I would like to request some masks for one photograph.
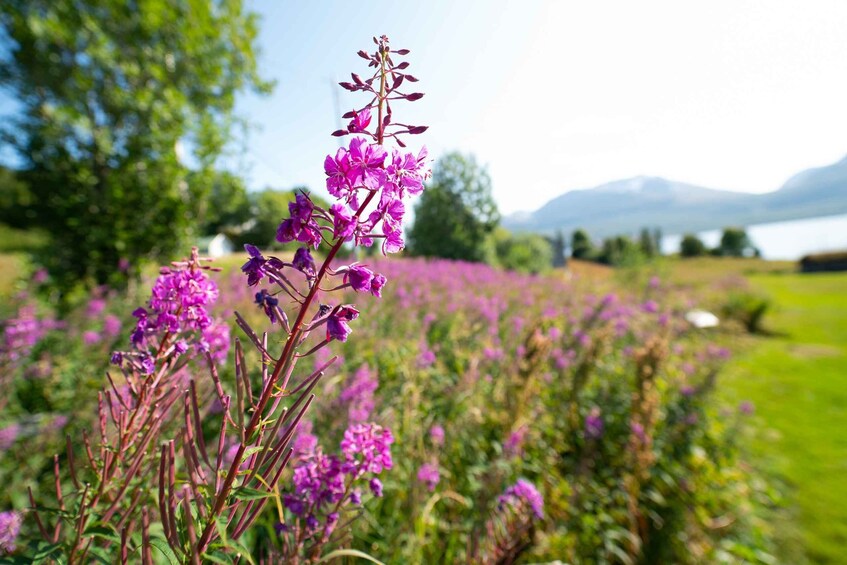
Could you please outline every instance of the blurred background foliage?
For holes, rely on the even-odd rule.
[[[3,141],[14,150],[21,165],[14,178],[0,179],[15,189],[4,197],[4,217],[37,225],[47,234],[50,243],[36,259],[50,271],[54,283],[64,294],[78,284],[124,286],[130,274],[138,274],[143,258],[170,259],[196,229],[197,203],[204,200],[221,174],[214,171],[216,161],[230,142],[237,119],[233,112],[236,93],[247,88],[266,93],[273,85],[260,79],[256,64],[257,16],[245,11],[240,0],[213,2],[178,2],[146,0],[137,5],[116,0],[87,5],[74,2],[11,0],[0,5],[0,19],[8,48],[0,61],[0,83],[22,106],[16,119],[3,125]]]

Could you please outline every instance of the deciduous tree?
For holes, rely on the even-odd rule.
[[[415,208],[415,221],[409,235],[409,249],[415,255],[477,261],[484,261],[486,237],[498,226],[500,216],[491,193],[491,181],[486,169],[478,164],[473,156],[453,152],[439,159],[434,168],[432,180]]]
[[[188,183],[188,160],[196,170],[210,170],[229,140],[236,92],[249,87],[265,93],[271,86],[257,75],[256,54],[257,18],[243,9],[241,0],[143,1],[102,0],[98,1],[6,0],[0,4],[0,24],[7,43],[0,61],[0,84],[22,107],[15,120],[7,124],[3,141],[15,150],[34,199],[35,222],[50,233],[53,244],[42,260],[65,290],[78,282],[119,284],[147,257],[170,259],[192,230],[197,204],[209,186],[205,182]],[[119,263],[130,268],[118,270]]]

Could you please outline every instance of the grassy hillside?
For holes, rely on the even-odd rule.
[[[726,282],[743,276],[753,290],[769,297],[773,306],[765,316],[764,325],[771,335],[751,336],[728,333],[723,337],[735,356],[720,376],[722,400],[731,405],[750,400],[755,406],[755,434],[744,439],[751,462],[780,484],[786,496],[783,509],[774,516],[774,530],[780,546],[780,563],[847,563],[847,486],[844,481],[847,471],[847,273],[819,274],[799,274],[794,263],[741,259],[702,259],[668,261],[663,267],[674,284],[692,288],[711,305],[719,304],[723,295],[720,289]]]
[[[793,507],[787,513],[788,522],[777,532],[787,554],[794,554],[801,543],[809,560],[815,563],[847,563],[844,549],[847,545],[847,355],[847,274],[789,275],[760,274],[749,277],[754,286],[767,292],[778,307],[766,321],[767,327],[778,335],[753,340],[744,353],[739,354],[723,377],[725,394],[736,399],[751,399],[756,405],[759,432],[750,441],[751,452],[759,463],[787,484],[788,503]]]

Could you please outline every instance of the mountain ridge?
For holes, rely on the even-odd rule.
[[[560,230],[567,233],[581,226],[595,237],[634,233],[644,227],[661,229],[667,234],[695,232],[721,228],[731,225],[746,225],[847,213],[847,156],[833,164],[804,170],[792,175],[777,191],[761,194],[754,194],[714,189],[654,176],[640,176],[607,182],[592,188],[573,190],[557,196],[533,212],[520,212],[504,217],[503,226],[514,231],[527,231],[551,234]]]

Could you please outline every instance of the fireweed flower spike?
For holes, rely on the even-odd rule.
[[[273,492],[290,452],[289,445],[299,422],[314,397],[312,391],[331,360],[311,374],[298,380],[294,377],[296,361],[332,341],[346,341],[353,331],[349,324],[361,314],[356,305],[317,305],[319,289],[325,302],[327,294],[350,285],[354,290],[380,297],[387,277],[357,265],[329,269],[344,242],[366,247],[381,239],[384,254],[403,249],[402,224],[406,208],[403,200],[420,193],[430,173],[425,148],[415,153],[404,152],[403,136],[423,133],[427,127],[394,123],[392,110],[399,100],[416,101],[424,95],[402,90],[404,84],[418,81],[406,73],[408,63],[393,60],[409,51],[390,49],[388,37],[375,38],[376,52],[365,56],[373,73],[367,80],[354,74],[352,83],[341,83],[346,90],[366,93],[367,103],[343,115],[349,122],[346,129],[333,132],[337,136],[353,135],[347,145],[324,159],[327,191],[338,200],[325,211],[302,192],[289,206],[289,217],[282,220],[276,234],[277,241],[303,243],[291,263],[263,257],[259,248],[248,246],[249,259],[242,268],[251,287],[267,276],[274,288],[260,290],[256,300],[273,323],[280,315],[295,320],[282,326],[287,337],[278,356],[270,354],[264,341],[239,316],[239,324],[265,359],[271,359],[260,390],[252,395],[249,418],[233,419],[242,439],[227,469],[209,470],[220,478],[213,481],[211,498],[195,502],[202,523],[197,524],[196,540],[173,548],[188,556],[199,556],[221,543],[215,517],[230,512],[233,540],[240,536],[259,514],[265,501],[232,502],[232,495],[245,488]],[[390,431],[374,425],[354,424],[345,435],[339,459],[323,455],[317,447],[295,470],[294,493],[286,498],[286,508],[304,520],[295,527],[279,531],[295,532],[302,528],[321,533],[323,542],[338,524],[339,473],[354,480],[392,468],[388,447],[393,440]],[[331,246],[322,264],[316,265],[308,247],[317,248],[324,240]],[[287,390],[298,391],[295,402],[279,417],[282,396]],[[284,302],[273,297],[284,291],[296,311],[285,313],[279,306]],[[375,497],[382,494],[381,482],[373,475],[368,482]],[[328,276],[341,278],[329,291],[321,285]],[[341,498],[361,500],[361,488]],[[286,556],[302,551],[302,547],[287,547]],[[316,500],[330,504],[318,513]],[[246,460],[248,471],[239,471]],[[325,331],[312,331],[325,324]],[[172,465],[164,458],[163,468]]]
[[[147,304],[133,313],[137,321],[130,338],[130,350],[113,352],[111,360],[120,374],[107,374],[108,386],[99,393],[94,437],[84,433],[81,441],[86,457],[75,462],[70,436],[67,442],[67,465],[74,491],[66,494],[60,472],[59,457],[54,455],[55,488],[58,505],[66,514],[50,525],[48,514],[40,510],[30,490],[31,514],[43,538],[60,548],[70,564],[96,560],[110,562],[120,553],[125,564],[131,530],[136,524],[142,527],[142,539],[149,539],[149,517],[160,512],[146,506],[150,485],[155,484],[159,465],[157,450],[160,444],[165,453],[175,456],[176,439],[181,438],[180,423],[184,413],[199,422],[198,394],[209,395],[211,386],[224,392],[215,376],[198,385],[188,371],[189,363],[225,358],[229,344],[227,328],[212,317],[210,310],[218,296],[217,287],[208,274],[211,269],[194,248],[190,258],[163,269],[154,284]],[[111,524],[122,541],[120,551],[107,542],[93,544],[94,532],[90,529],[94,523]],[[75,501],[72,507],[65,506],[66,495]]]
[[[533,484],[524,479],[519,479],[515,484],[507,488],[499,498],[496,511],[486,525],[487,536],[476,561],[484,563],[513,563],[532,540],[535,523],[544,518],[544,502],[541,495]]]
[[[528,508],[536,518],[542,519],[544,515],[543,509],[544,505],[543,498],[533,484],[524,479],[519,479],[516,483],[508,488],[499,498],[499,508],[502,512],[507,507],[511,507],[521,512]]]
[[[395,60],[409,51],[392,49],[383,35],[372,54],[361,52],[373,74],[341,85],[349,91],[364,93],[363,103],[344,115],[348,127],[332,135],[351,136],[348,143],[323,161],[328,191],[336,200],[326,211],[301,192],[277,228],[276,241],[301,243],[291,262],[262,254],[260,247],[246,245],[248,258],[241,269],[270,325],[268,332],[254,330],[238,312],[234,321],[258,353],[261,379],[252,378],[242,340],[235,338],[231,381],[218,374],[227,356],[228,328],[209,313],[219,291],[195,249],[189,259],[162,270],[146,303],[133,312],[135,320],[127,350],[111,354],[115,375],[107,374],[109,386],[100,393],[95,435],[83,434],[85,461],[75,461],[69,439],[67,465],[72,481],[61,481],[58,456],[55,460],[57,506],[65,516],[53,522],[30,494],[30,514],[46,542],[58,545],[69,563],[136,559],[152,563],[153,547],[167,543],[179,562],[227,561],[244,552],[239,540],[263,512],[271,496],[280,493],[279,544],[270,549],[265,562],[311,562],[319,560],[323,547],[351,522],[345,505],[361,505],[365,496],[383,496],[380,474],[392,468],[390,430],[362,422],[371,408],[356,403],[356,417],[345,434],[338,455],[326,455],[311,434],[297,432],[324,373],[337,357],[315,363],[314,370],[297,371],[297,361],[352,335],[351,323],[361,314],[357,305],[332,303],[332,293],[348,287],[380,298],[387,277],[355,264],[330,268],[343,244],[368,247],[379,241],[384,254],[403,249],[402,225],[409,197],[420,193],[430,173],[425,149],[408,153],[404,138],[425,132],[426,127],[395,122],[394,112],[402,101],[417,101],[424,95],[404,89],[418,80],[407,73],[408,63]],[[308,248],[329,247],[323,262],[318,265]],[[151,483],[159,489],[153,505],[148,494]],[[73,497],[62,493],[68,483],[74,485]],[[109,535],[102,535],[100,524],[109,524]],[[210,424],[219,428],[206,437]],[[293,459],[293,472],[283,473]]]

